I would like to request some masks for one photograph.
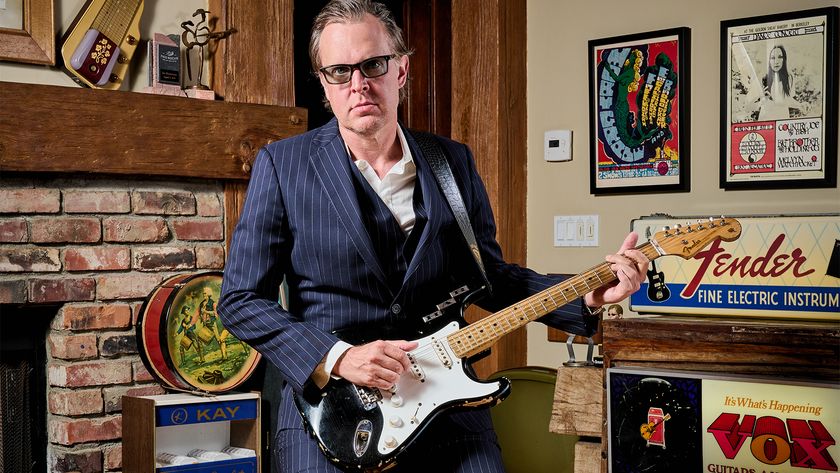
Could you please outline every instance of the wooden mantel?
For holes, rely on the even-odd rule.
[[[4,82],[0,82],[0,171],[45,172],[76,172],[114,174],[179,176],[218,179],[246,180],[249,176],[250,165],[260,147],[271,141],[306,131],[306,110],[300,108],[202,100],[146,94]]]

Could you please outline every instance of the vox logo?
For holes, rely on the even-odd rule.
[[[733,459],[749,439],[750,454],[759,461],[769,465],[778,465],[788,461],[792,467],[833,471],[838,471],[837,465],[827,450],[828,447],[835,445],[835,440],[821,422],[816,420],[788,419],[784,421],[774,416],[765,416],[757,418],[753,415],[745,415],[740,423],[740,414],[732,413],[723,413],[708,427],[707,432],[713,435],[724,456],[728,459]]]

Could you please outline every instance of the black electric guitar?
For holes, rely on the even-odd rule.
[[[470,325],[464,324],[463,313],[465,306],[479,295],[480,290],[471,292],[464,288],[453,292],[450,299],[438,305],[437,310],[423,317],[416,317],[416,326],[397,329],[383,325],[355,331],[338,333],[339,337],[351,344],[360,344],[379,339],[415,339],[419,346],[408,354],[412,369],[401,377],[393,390],[387,390],[358,386],[342,379],[332,379],[322,391],[313,390],[295,394],[295,402],[307,428],[328,458],[341,467],[363,470],[383,470],[398,464],[402,455],[437,416],[451,408],[471,408],[494,405],[504,399],[510,391],[509,380],[479,381],[471,374],[470,359],[486,350],[501,337],[599,287],[617,280],[608,263],[603,263]],[[664,255],[679,255],[688,260],[714,240],[733,241],[741,235],[741,225],[736,219],[719,218],[671,230],[663,230],[637,248],[651,260]]]
[[[121,86],[131,59],[139,43],[140,37],[139,25],[143,7],[143,0],[89,0],[66,32],[61,49],[64,70],[72,79],[80,85],[93,88],[110,89],[117,89]]]
[[[654,302],[662,302],[668,300],[670,297],[670,291],[665,282],[664,277],[664,273],[657,270],[655,263],[652,260],[647,274],[649,285],[647,291],[648,298]]]
[[[662,302],[668,300],[670,297],[670,291],[665,282],[664,273],[657,270],[655,261],[651,261],[650,266],[647,272],[648,284],[647,294],[650,301],[657,302]],[[650,239],[650,226],[646,230],[646,237]]]

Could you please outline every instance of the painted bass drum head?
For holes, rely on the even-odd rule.
[[[216,310],[221,288],[222,272],[205,272],[172,277],[151,293],[150,298],[162,292],[165,296],[165,302],[146,303],[141,311],[143,316],[138,323],[138,331],[143,331],[142,344],[147,354],[142,358],[151,365],[150,372],[164,384],[177,389],[218,392],[231,390],[249,378],[256,368],[261,355],[254,349],[231,334],[224,326]]]

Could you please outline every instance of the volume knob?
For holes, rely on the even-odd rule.
[[[390,401],[393,407],[401,407],[403,404],[403,398],[400,396],[395,394],[391,396]]]
[[[395,448],[397,445],[397,439],[392,436],[387,436],[385,440],[384,445],[388,448]]]
[[[389,419],[389,424],[393,427],[394,427],[398,428],[403,426],[404,425],[403,421],[400,417],[395,415],[396,416],[391,416]]]

